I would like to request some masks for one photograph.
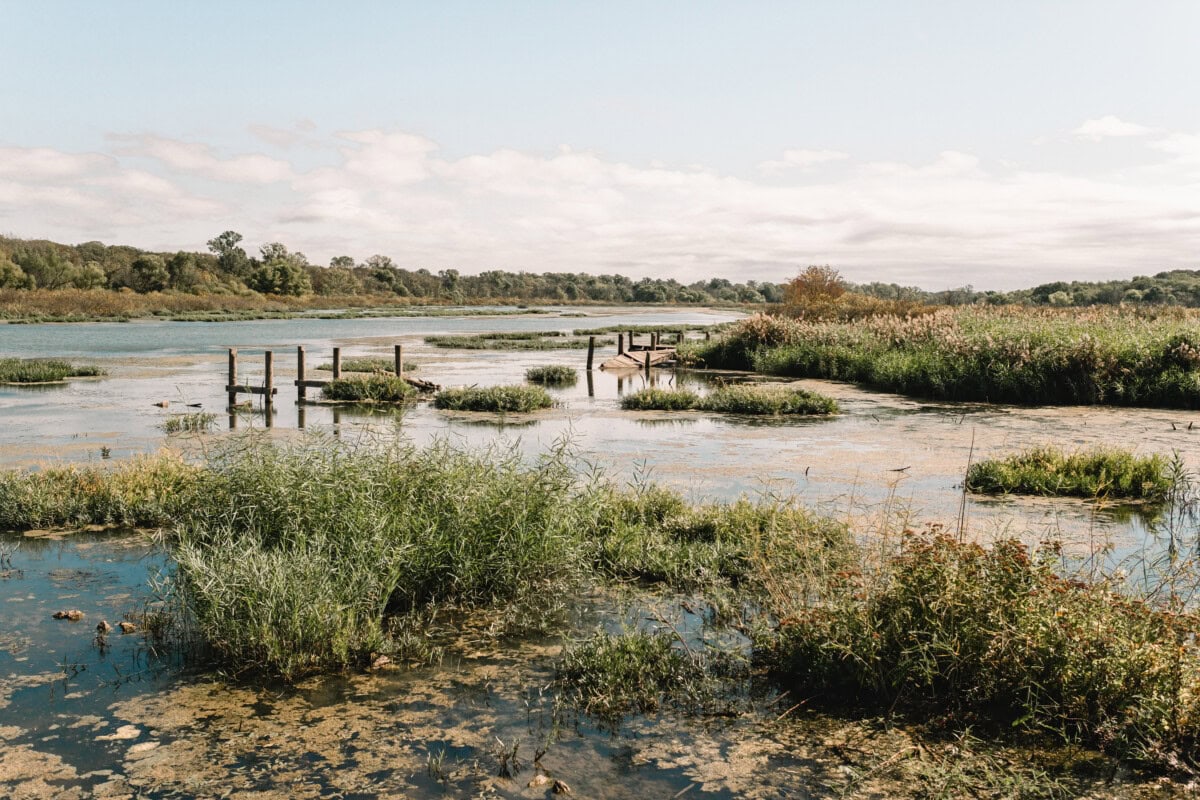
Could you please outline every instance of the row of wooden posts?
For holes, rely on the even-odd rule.
[[[226,386],[229,408],[237,407],[237,396],[241,394],[262,395],[266,406],[272,405],[278,390],[274,380],[274,352],[269,350],[265,351],[265,364],[264,377],[261,385],[242,384],[238,380],[238,348],[228,348],[228,381]],[[305,347],[297,346],[297,374],[293,383],[297,389],[297,404],[307,404],[307,389],[324,387],[330,381],[307,378]],[[648,375],[651,369],[651,354],[660,349],[660,333],[650,333],[650,345],[640,345],[635,342],[635,332],[628,331],[628,353],[645,351],[645,370]],[[404,378],[403,357],[403,345],[397,344],[393,347],[394,361],[394,375]],[[332,380],[340,379],[342,374],[341,347],[333,347]],[[588,372],[593,371],[596,336],[589,336],[586,368]],[[618,333],[618,357],[627,353],[625,334]],[[684,334],[681,330],[675,334],[675,345],[683,341]]]

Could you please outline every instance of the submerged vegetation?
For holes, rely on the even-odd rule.
[[[32,359],[0,358],[0,383],[34,383],[59,382],[72,377],[87,377],[102,376],[107,373],[99,367],[88,365],[78,365],[55,359]]]
[[[330,380],[322,389],[322,395],[325,399],[334,401],[374,403],[399,402],[414,399],[419,395],[419,391],[404,379],[396,375],[383,373],[375,373],[369,375],[361,374]]]
[[[839,412],[836,401],[823,395],[799,388],[767,385],[738,385],[722,387],[703,397],[687,389],[669,389],[647,388],[622,397],[621,404],[625,410],[698,410],[749,415],[827,415]]]
[[[576,369],[563,365],[546,365],[528,369],[525,374],[527,381],[544,385],[565,386],[574,385],[578,379],[578,374]]]
[[[1067,453],[1055,447],[1040,447],[1002,458],[985,460],[971,465],[966,478],[967,489],[974,492],[997,494],[1005,493],[1094,498],[1104,497],[1156,501],[1165,499],[1175,484],[1179,468],[1157,454],[1139,458],[1127,450],[1105,449]]]
[[[1156,314],[1120,309],[1094,309],[1083,311],[970,308],[938,310],[916,316],[874,316],[846,322],[796,319],[758,315],[735,324],[725,336],[706,342],[685,344],[680,356],[689,363],[714,368],[750,369],[769,374],[850,381],[878,389],[934,399],[1039,404],[1102,404],[1200,408],[1200,338],[1192,319],[1181,313]]]
[[[511,385],[505,386],[449,388],[438,392],[433,399],[434,406],[439,409],[457,411],[496,412],[529,412],[554,406],[554,400],[541,386]]]

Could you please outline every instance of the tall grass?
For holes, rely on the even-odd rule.
[[[373,373],[377,372],[388,373],[394,373],[395,366],[394,358],[382,357],[360,357],[343,359],[340,366],[344,372]],[[405,372],[411,372],[418,369],[418,364],[411,362],[403,362],[403,368]],[[316,370],[332,371],[333,367],[331,361],[317,366]]]
[[[1048,404],[1106,404],[1200,408],[1200,338],[1192,315],[1179,311],[1155,314],[1117,309],[1056,310],[967,308],[940,310],[914,317],[878,316],[846,322],[798,320],[758,315],[735,324],[727,335],[711,342],[687,344],[680,356],[693,364],[730,369],[752,369],[770,374],[843,380],[904,394],[937,399]]]
[[[626,410],[690,410],[696,408],[700,401],[700,397],[696,393],[686,389],[662,389],[654,387],[648,387],[635,392],[622,396],[620,403],[622,408]]]
[[[1051,496],[1104,497],[1157,501],[1165,499],[1171,491],[1178,469],[1172,469],[1169,461],[1158,455],[1139,457],[1126,450],[1107,448],[1070,453],[1054,447],[1039,447],[999,459],[990,459],[971,464],[966,477],[966,487],[973,492],[996,494],[1007,493]]]
[[[513,386],[469,387],[443,389],[434,396],[433,403],[435,407],[443,410],[489,412],[529,412],[553,406],[554,401],[544,389],[539,386],[511,385]]]
[[[31,359],[1,358],[0,363],[0,383],[28,383],[59,382],[70,377],[89,377],[106,375],[105,371],[95,365],[78,365],[55,359]]]
[[[989,548],[943,536],[914,537],[873,576],[856,570],[835,575],[817,603],[794,603],[776,631],[759,639],[759,656],[777,678],[798,695],[828,706],[902,711],[922,717],[941,715],[959,725],[990,724],[1077,739],[1120,756],[1157,763],[1192,762],[1200,736],[1200,622],[1196,615],[1134,599],[1109,582],[1066,579],[1057,574],[1061,555],[1053,548],[1031,553],[1017,541],[1002,541]]]
[[[498,350],[520,350],[525,351],[567,349],[586,349],[589,345],[589,339],[566,337],[559,331],[542,331],[538,332],[507,332],[476,334],[444,335],[425,336],[425,343],[442,348]],[[614,343],[611,339],[600,339],[595,343],[601,345]]]
[[[574,385],[578,379],[578,374],[575,369],[564,365],[546,365],[528,369],[525,374],[526,380],[530,382],[544,385],[565,386]]]
[[[413,399],[419,394],[418,390],[402,378],[391,374],[375,373],[368,375],[363,374],[331,380],[322,387],[322,394],[325,399],[337,401],[374,403],[375,402],[401,402]]]
[[[168,417],[162,424],[162,428],[166,434],[192,433],[202,433],[211,431],[215,427],[217,418],[216,414],[205,412],[196,412],[194,413],[178,414]]]
[[[702,397],[687,389],[672,389],[646,388],[622,397],[620,406],[627,410],[698,410],[749,415],[826,415],[838,412],[837,403],[831,398],[799,388],[764,385],[741,385],[720,388]]]

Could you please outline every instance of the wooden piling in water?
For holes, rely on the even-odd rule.
[[[645,351],[645,371],[647,376],[651,375],[652,355],[654,351],[650,349]]]
[[[237,348],[229,348],[228,353],[228,380],[227,384],[228,400],[228,406],[231,408],[235,406],[237,402],[237,392],[235,388],[237,384]]]
[[[403,379],[403,346],[397,343],[394,347],[394,367],[395,375],[399,378]]]
[[[341,378],[341,347],[333,347],[333,356],[332,371],[333,379],[336,380]]]
[[[265,397],[264,404],[268,411],[268,427],[270,427],[270,408],[273,404],[274,386],[273,351],[267,350],[265,353],[265,375],[264,379]]]
[[[306,377],[305,350],[303,346],[297,346],[297,377],[295,383],[297,387],[297,403],[303,405],[306,401],[306,395],[307,387],[305,383]]]
[[[625,352],[625,338],[624,333],[618,333],[618,355],[623,355]]]
[[[589,373],[593,370],[593,366],[595,345],[595,336],[589,336],[586,369]]]

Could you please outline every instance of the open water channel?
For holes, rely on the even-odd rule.
[[[1047,442],[1069,447],[1116,443],[1142,452],[1177,453],[1187,469],[1200,467],[1200,414],[1142,409],[1038,408],[926,403],[813,380],[802,383],[837,398],[843,413],[831,419],[768,421],[708,414],[621,411],[618,397],[646,385],[704,383],[714,375],[657,370],[651,375],[598,372],[583,378],[585,350],[518,352],[437,349],[423,343],[424,335],[509,330],[528,331],[653,324],[669,331],[733,319],[729,312],[621,308],[517,316],[0,326],[0,357],[59,357],[104,366],[109,376],[44,387],[0,386],[0,467],[35,469],[46,464],[123,458],[169,445],[194,452],[227,433],[168,438],[161,427],[168,416],[198,403],[228,429],[224,390],[227,347],[239,347],[243,382],[261,377],[263,349],[275,350],[278,397],[269,435],[292,441],[313,432],[352,441],[400,436],[417,444],[443,437],[466,446],[516,447],[534,456],[566,438],[577,457],[620,481],[655,481],[681,488],[693,501],[763,494],[793,497],[853,521],[866,537],[939,522],[984,539],[1000,535],[1062,540],[1073,555],[1143,562],[1157,557],[1165,529],[1132,510],[1061,500],[964,500],[960,483],[968,461]],[[154,601],[151,582],[164,560],[143,534],[94,531],[0,535],[0,797],[155,797],[244,795],[291,797],[446,796],[544,797],[550,789],[530,785],[532,765],[514,778],[497,778],[495,752],[521,739],[529,762],[542,742],[552,742],[537,768],[569,782],[580,797],[809,797],[874,791],[848,752],[874,736],[876,749],[911,747],[892,730],[779,717],[780,698],[757,698],[750,713],[701,722],[670,715],[633,718],[611,732],[580,718],[564,728],[549,688],[560,641],[499,641],[467,631],[448,634],[445,661],[435,667],[313,681],[293,689],[222,683],[216,676],[191,672],[135,635],[94,640],[95,622],[120,619]],[[582,370],[576,386],[553,391],[560,405],[543,413],[502,416],[441,413],[424,403],[397,413],[310,405],[301,415],[293,402],[295,346],[308,349],[310,371],[339,345],[345,357],[389,354],[398,342],[421,378],[443,385],[518,383],[529,366],[564,363]],[[639,607],[610,596],[580,604],[574,629],[639,624]],[[267,428],[264,414],[252,411],[233,418],[238,431]],[[80,622],[53,621],[51,612],[66,607],[86,610]],[[687,626],[689,606],[667,598],[667,611]]]

